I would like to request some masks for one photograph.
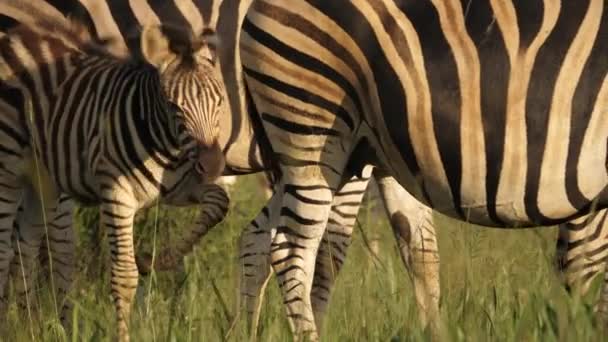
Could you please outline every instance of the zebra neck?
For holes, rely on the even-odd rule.
[[[175,113],[172,113],[171,106],[163,92],[160,79],[156,70],[145,66],[138,74],[132,88],[132,100],[129,108],[133,109],[129,113],[132,117],[137,134],[145,145],[148,152],[157,162],[164,161],[164,167],[171,168],[169,164],[179,164],[183,158],[184,160],[183,151],[180,147],[179,138],[180,134],[184,134],[183,129],[178,129]]]

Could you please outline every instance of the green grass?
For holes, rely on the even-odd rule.
[[[599,329],[593,317],[593,305],[599,293],[600,276],[587,296],[571,298],[562,287],[552,268],[556,229],[512,231],[483,229],[438,217],[437,221],[441,258],[441,289],[442,341],[600,341]],[[264,203],[256,182],[249,176],[240,180],[232,197],[233,207],[225,221],[213,230],[186,260],[183,270],[167,274],[157,274],[141,282],[131,320],[131,336],[134,341],[218,341],[223,339],[234,315],[237,296],[237,241],[241,230],[257,213]],[[331,341],[430,341],[430,333],[419,327],[411,283],[397,254],[397,248],[387,221],[371,200],[362,210],[361,223],[369,239],[379,239],[381,267],[374,263],[357,230],[348,258],[333,294],[322,338]],[[114,308],[110,299],[107,242],[98,243],[96,210],[80,210],[76,217],[80,237],[78,255],[79,273],[70,297],[74,302],[74,329],[66,337],[56,318],[46,286],[34,292],[40,307],[32,308],[31,320],[12,300],[7,320],[0,332],[0,339],[7,341],[111,340],[114,336]],[[195,210],[151,208],[137,219],[137,247],[150,251],[155,228],[157,247],[168,243],[194,219]],[[261,341],[285,341],[291,339],[276,282],[271,280],[261,318],[259,335]],[[248,338],[242,319],[228,340],[241,341]]]

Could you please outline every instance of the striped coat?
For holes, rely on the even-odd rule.
[[[171,23],[196,29],[205,26],[216,27],[221,40],[218,52],[224,82],[229,90],[227,94],[232,110],[231,120],[221,120],[221,132],[229,133],[220,137],[226,154],[227,171],[238,174],[263,170],[260,149],[267,142],[258,143],[258,134],[254,132],[255,123],[249,120],[248,112],[255,113],[248,100],[242,80],[239,52],[235,47],[239,39],[241,22],[250,1],[177,1],[149,2],[131,1],[127,4],[119,1],[91,1],[73,2],[68,5],[59,1],[42,1],[38,4],[45,12],[60,15],[68,13],[74,16],[83,18],[94,37],[103,38],[112,37],[110,48],[119,54],[129,50],[137,53],[140,49],[139,41],[127,38],[136,28],[135,23]],[[420,316],[425,323],[427,311],[432,323],[438,307],[439,292],[437,252],[433,227],[429,224],[431,211],[427,208],[422,209],[413,198],[401,190],[396,183],[376,177],[380,181],[390,217],[402,217],[402,220],[392,220],[402,255],[416,282],[416,295],[422,310]],[[366,175],[362,180],[356,179],[349,183],[335,198],[325,242],[320,248],[314,285],[313,298],[317,321],[321,323],[333,283],[343,264],[350,241],[357,212],[370,177]],[[249,281],[242,289],[247,309],[253,316],[257,306],[257,295],[262,290],[259,283]],[[180,255],[171,249],[161,252],[161,257],[156,258],[157,268],[171,268]],[[252,249],[243,243],[241,254],[242,260],[245,264]],[[144,255],[140,260],[140,270],[149,268],[149,258]],[[262,278],[271,275],[266,271],[257,273]],[[13,25],[18,21],[13,20],[3,25]],[[181,246],[177,249],[186,250],[192,247]],[[259,236],[253,242],[260,246]],[[405,240],[403,236],[410,236],[415,238]],[[252,240],[244,236],[243,241]]]
[[[205,30],[199,34],[166,25],[145,27],[141,35],[141,59],[122,59],[111,56],[104,47],[96,45],[84,30],[61,17],[46,16],[27,4],[14,2],[14,10],[34,13],[36,21],[19,26],[0,39],[0,79],[2,86],[20,92],[24,106],[0,112],[0,134],[4,136],[0,150],[0,189],[3,200],[0,206],[0,244],[10,246],[13,223],[18,222],[22,233],[45,231],[48,217],[58,220],[65,215],[59,193],[64,193],[86,204],[99,204],[101,225],[107,229],[112,252],[112,292],[118,315],[118,338],[128,340],[127,322],[137,280],[133,242],[133,219],[137,210],[159,201],[176,205],[203,204],[199,225],[193,233],[195,239],[224,217],[228,203],[225,191],[211,183],[223,172],[224,158],[218,143],[219,118],[225,110],[223,85],[215,75],[215,51],[212,31]],[[11,257],[10,251],[4,248],[0,257],[0,278],[4,284]],[[23,208],[23,220],[16,216],[19,205]]]
[[[268,227],[277,227],[271,259],[281,285],[294,331],[316,339],[317,333],[307,295],[311,289],[313,262],[328,216],[328,206],[345,176],[360,171],[360,165],[370,163],[388,171],[414,196],[435,209],[455,218],[488,226],[515,228],[564,223],[608,206],[606,165],[608,132],[607,117],[608,23],[605,0],[572,1],[459,1],[455,0],[401,1],[364,0],[342,1],[299,1],[263,0],[255,2],[248,14],[241,39],[241,54],[249,88],[283,174],[277,197],[263,210],[270,210]]]

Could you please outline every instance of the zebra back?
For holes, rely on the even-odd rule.
[[[197,33],[205,27],[215,29],[223,42],[217,47],[218,65],[221,72],[218,76],[227,89],[226,95],[230,109],[230,115],[220,119],[220,146],[223,148],[227,163],[226,172],[232,174],[261,171],[265,168],[260,149],[262,142],[256,141],[259,134],[255,124],[251,122],[248,113],[253,112],[243,80],[238,43],[241,31],[241,24],[253,0],[183,0],[161,1],[81,0],[67,2],[58,0],[28,0],[46,14],[75,18],[82,22],[94,40],[104,42],[104,46],[113,54],[121,56],[132,54],[141,55],[141,45],[140,34],[142,27],[152,25],[168,25],[186,28]],[[4,32],[18,23],[31,21],[32,15],[26,11],[7,11],[0,3],[0,31]],[[0,99],[5,101],[12,106],[10,99]]]

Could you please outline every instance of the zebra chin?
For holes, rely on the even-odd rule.
[[[222,150],[218,143],[216,142],[210,146],[208,145],[200,145],[199,150],[198,159],[195,168],[197,172],[201,177],[203,183],[211,183],[218,179],[223,173],[225,166],[225,158]]]

